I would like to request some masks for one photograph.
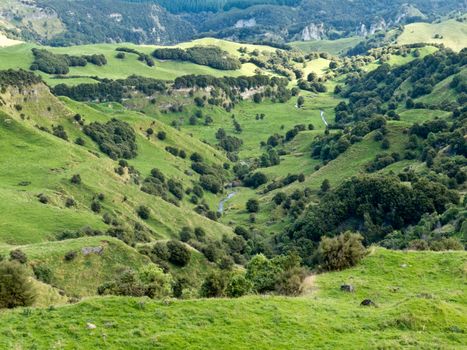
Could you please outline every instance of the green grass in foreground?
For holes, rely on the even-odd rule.
[[[0,313],[0,347],[8,349],[51,348],[76,349],[309,349],[464,349],[466,344],[467,300],[465,291],[466,252],[396,252],[377,249],[358,266],[345,271],[319,275],[308,279],[309,293],[299,298],[252,296],[236,299],[220,299],[162,302],[145,299],[114,297],[89,299],[76,305],[45,309],[22,309]],[[339,290],[341,283],[352,283],[356,288],[356,293],[344,293]],[[360,302],[365,298],[371,298],[378,307],[361,307]],[[87,322],[97,325],[95,330],[86,329]]]

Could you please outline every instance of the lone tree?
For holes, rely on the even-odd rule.
[[[330,186],[331,188],[330,183],[328,179],[326,179],[322,182],[321,187],[321,191],[322,193],[326,193],[328,190],[329,192]]]
[[[138,215],[141,219],[146,220],[150,218],[150,215],[151,213],[149,208],[143,205],[142,205],[138,207],[137,212]]]
[[[25,268],[17,262],[11,261],[5,261],[0,263],[0,309],[5,308],[13,308],[21,306],[28,306],[32,305],[36,298],[36,294],[31,281],[29,279],[28,274]]]
[[[246,208],[248,212],[253,213],[254,213],[258,212],[260,208],[259,207],[259,203],[257,199],[249,199],[246,204]]]
[[[303,106],[305,101],[303,96],[299,96],[297,100],[297,107],[300,108]]]
[[[356,234],[348,231],[338,236],[331,238],[327,237],[323,237],[318,247],[317,255],[321,269],[328,271],[341,270],[354,266],[366,255],[366,250],[362,243],[363,238],[360,234]]]
[[[168,255],[168,260],[172,263],[178,266],[182,267],[186,265],[187,265],[190,260],[191,256],[191,252],[190,251],[184,244],[180,242],[175,240],[172,240],[167,242],[167,246],[169,257]]]

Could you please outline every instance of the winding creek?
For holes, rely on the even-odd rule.
[[[223,213],[224,209],[224,206],[227,201],[232,198],[237,194],[237,192],[233,192],[229,194],[228,194],[226,198],[222,199],[219,203],[218,210],[218,212]]]

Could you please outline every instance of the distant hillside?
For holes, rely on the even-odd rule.
[[[431,21],[452,11],[457,10],[465,11],[465,4],[452,0],[442,2],[434,0],[428,1],[415,0],[407,1],[399,0],[388,3],[374,0],[367,0],[358,2],[347,0],[336,0],[325,2],[314,0],[220,0],[186,1],[146,0],[104,0],[96,2],[91,0],[65,1],[59,0],[39,0],[29,3],[16,0],[9,0],[0,6],[0,27],[8,28],[11,34],[15,34],[27,39],[58,46],[89,43],[118,42],[127,42],[153,44],[171,44],[191,39],[200,36],[212,36],[252,42],[257,41],[282,42],[296,40],[319,40],[371,35],[379,31],[386,31],[399,25],[419,21]]]

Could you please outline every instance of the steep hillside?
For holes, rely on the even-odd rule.
[[[79,123],[72,117],[79,113],[87,122],[104,122],[116,117],[131,124],[137,132],[138,154],[133,163],[145,178],[152,168],[160,168],[168,178],[176,178],[186,186],[192,185],[192,176],[185,174],[191,163],[167,152],[164,148],[172,144],[192,152],[197,151],[210,161],[222,164],[225,160],[223,155],[194,139],[143,115],[112,108],[105,111],[67,101],[62,102],[52,95],[44,85],[39,84],[25,89],[19,94],[17,88],[10,88],[0,95],[3,102],[0,133],[5,165],[0,175],[2,199],[1,205],[4,216],[2,222],[2,241],[13,244],[38,242],[51,238],[65,230],[76,230],[88,225],[96,229],[106,229],[101,215],[105,213],[135,222],[141,222],[154,238],[175,236],[182,226],[205,226],[208,234],[216,236],[222,233],[228,233],[229,229],[196,214],[184,204],[178,207],[159,198],[143,193],[136,184],[132,183],[131,174],[120,176],[114,171],[118,164],[102,153],[89,137],[84,134]],[[145,204],[152,210],[151,219],[144,223],[138,219],[134,207]],[[167,134],[164,142],[148,139],[145,132],[151,126],[156,132],[163,131]],[[102,196],[100,213],[93,213],[90,207],[100,192]],[[53,135],[56,125],[63,126],[67,140]],[[78,173],[82,182],[74,185],[70,179]],[[80,146],[75,143],[77,138],[83,139],[86,145]],[[66,201],[71,198],[76,203],[66,208]],[[46,203],[41,203],[41,196],[48,199]]]
[[[164,349],[182,348],[231,349],[244,349],[253,346],[258,349],[296,349],[345,347],[351,349],[374,348],[395,348],[414,349],[438,347],[460,349],[467,340],[463,330],[466,323],[466,301],[462,283],[465,278],[466,257],[464,253],[394,252],[378,249],[365,258],[360,266],[346,271],[313,276],[307,279],[309,294],[296,298],[251,296],[238,299],[221,299],[160,302],[141,299],[111,297],[87,300],[75,305],[50,309],[26,309],[0,313],[2,333],[9,336],[0,339],[0,344],[5,348],[37,346],[44,349],[59,344],[80,349],[105,347],[111,349],[123,348],[136,349],[157,347]],[[346,293],[339,290],[342,283],[351,283],[355,288],[355,293]],[[359,306],[365,297],[375,301],[376,307]],[[95,329],[89,329],[88,323],[95,325]]]
[[[262,41],[281,43],[293,40],[311,40],[334,39],[358,36],[363,37],[394,28],[402,24],[418,21],[431,21],[452,11],[465,11],[465,3],[451,0],[442,2],[437,1],[403,0],[382,3],[374,0],[359,1],[337,0],[325,3],[313,0],[232,0],[186,1],[146,0],[116,1],[104,0],[97,3],[90,0],[69,1],[53,0],[37,0],[31,1],[7,0],[0,8],[0,19],[12,34],[57,46],[91,43],[127,42],[151,44],[170,44],[193,39],[200,36],[213,36],[251,42]]]

